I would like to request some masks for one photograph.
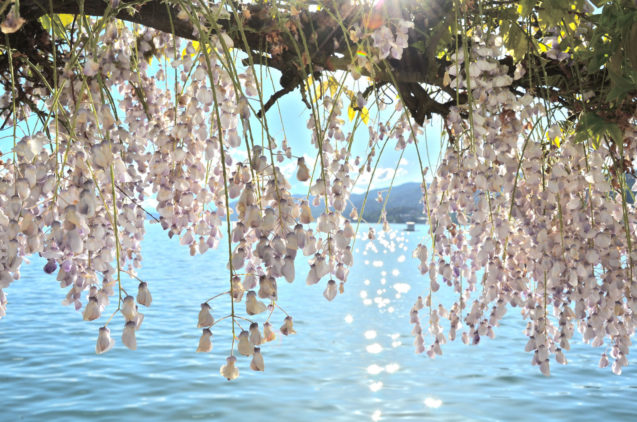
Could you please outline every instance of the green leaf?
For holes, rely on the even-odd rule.
[[[538,11],[538,17],[542,25],[541,25],[543,30],[547,28],[559,25],[564,17],[568,14],[569,8],[569,0],[552,0],[550,1],[544,1],[542,4],[543,7]]]
[[[44,15],[40,17],[39,20],[44,30],[48,32],[49,30],[50,32],[51,25],[51,21],[49,15]]]
[[[526,17],[530,15],[531,12],[535,6],[536,0],[523,0],[519,2],[517,10],[518,14],[522,17]]]
[[[614,72],[610,72],[611,78],[611,88],[607,95],[606,99],[608,102],[619,101],[623,100],[630,91],[637,90],[637,84],[630,80]]]
[[[419,52],[424,53],[426,49],[426,45],[423,40],[420,40],[416,42],[409,45],[412,47],[418,50]]]
[[[630,62],[633,68],[637,68],[637,20],[632,25],[630,32],[626,34],[624,49],[627,58]]]
[[[600,116],[593,112],[587,112],[580,118],[575,137],[575,142],[584,142],[587,140],[591,140],[595,149],[598,149],[602,136],[608,136],[616,142],[622,142],[623,136],[621,129],[614,123],[606,120]]]
[[[528,41],[526,33],[516,22],[511,22],[508,31],[504,31],[505,35],[504,39],[505,45],[507,49],[511,50],[513,54],[513,58],[517,61],[521,60],[525,56],[528,51]]]

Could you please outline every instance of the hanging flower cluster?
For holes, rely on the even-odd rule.
[[[228,248],[228,285],[200,305],[197,326],[202,331],[196,351],[206,353],[213,349],[213,331],[220,322],[229,321],[233,337],[230,352],[219,373],[230,381],[238,376],[241,356],[249,358],[252,371],[265,370],[262,348],[278,336],[296,334],[292,317],[279,305],[279,288],[297,280],[297,254],[310,258],[305,284],[318,286],[328,302],[343,294],[353,260],[352,250],[359,210],[343,216],[358,173],[371,172],[380,147],[390,141],[400,151],[417,144],[423,130],[415,125],[399,100],[391,121],[370,125],[366,159],[352,158],[342,95],[330,90],[310,98],[311,115],[307,123],[317,155],[313,166],[269,133],[266,119],[261,120],[263,139],[255,140],[253,109],[264,93],[253,66],[236,67],[231,37],[198,25],[199,44],[178,40],[169,35],[105,20],[86,32],[66,54],[73,58],[54,81],[51,96],[32,90],[49,114],[41,131],[17,139],[0,163],[0,318],[6,314],[5,288],[18,279],[24,258],[35,253],[47,259],[43,272],[55,275],[66,294],[63,304],[73,306],[87,322],[104,318],[94,350],[100,355],[116,347],[109,325],[118,320],[122,344],[134,351],[146,308],[152,304],[151,283],[137,279],[142,260],[141,246],[148,214],[142,205],[148,199],[157,200],[155,222],[196,256],[219,246]],[[423,185],[425,210],[431,230],[431,246],[425,241],[413,252],[430,292],[417,300],[410,314],[417,352],[440,356],[443,344],[459,335],[464,343],[477,344],[483,336],[494,337],[498,323],[510,307],[519,307],[527,320],[528,351],[533,353],[532,362],[548,375],[551,355],[563,365],[576,328],[591,345],[607,347],[599,364],[619,373],[626,364],[637,307],[635,274],[637,218],[624,193],[624,173],[608,170],[637,162],[637,130],[634,125],[624,129],[625,147],[620,152],[606,144],[576,143],[569,131],[553,121],[547,104],[511,92],[511,83],[525,72],[521,66],[512,75],[498,60],[503,51],[499,37],[475,37],[471,46],[455,54],[447,75],[451,87],[466,93],[470,104],[452,109],[446,121],[451,142],[430,186]],[[354,75],[363,68],[371,74],[382,59],[401,59],[413,22],[400,20],[374,28],[352,28],[351,41],[371,41],[371,52],[357,55]],[[295,198],[282,168],[287,159],[296,163],[295,179],[308,188],[307,198]],[[458,293],[458,300],[449,306],[435,301],[442,283]],[[203,23],[207,18],[183,9],[178,18]],[[368,99],[360,93],[349,99],[362,111]],[[29,114],[13,110],[14,128]],[[11,104],[14,93],[5,91],[0,103]],[[390,230],[385,212],[381,212],[382,230]],[[109,305],[116,310],[108,317],[102,315]],[[374,241],[377,233],[370,227],[367,238]]]
[[[104,354],[115,346],[109,325],[117,315],[122,315],[121,342],[132,351],[137,348],[136,334],[145,318],[140,308],[152,305],[151,285],[135,276],[142,259],[140,244],[144,236],[147,213],[141,205],[149,196],[156,199],[158,217],[151,217],[195,255],[219,246],[225,234],[228,248],[229,289],[202,304],[198,320],[202,333],[196,352],[212,351],[212,326],[228,318],[231,322],[233,339],[230,356],[220,372],[229,380],[239,376],[233,347],[236,339],[239,355],[252,356],[251,369],[265,370],[260,346],[276,338],[270,319],[277,308],[286,315],[279,331],[286,336],[295,333],[292,318],[277,304],[280,281],[295,282],[297,252],[309,257],[311,265],[306,284],[324,284],[324,297],[331,302],[344,287],[353,260],[350,244],[356,234],[352,225],[341,216],[353,184],[347,151],[339,146],[347,139],[341,128],[342,100],[325,96],[319,103],[329,119],[311,118],[307,125],[314,131],[312,141],[320,155],[320,175],[312,175],[303,158],[298,159],[297,177],[311,192],[309,199],[295,199],[277,162],[292,155],[284,140],[281,152],[272,137],[259,144],[253,140],[249,121],[252,111],[248,99],[258,96],[259,85],[251,68],[237,75],[229,71],[227,54],[233,42],[222,34],[211,39],[207,51],[190,43],[165,67],[150,68],[146,53],[179,50],[170,36],[149,30],[139,33],[127,26],[111,23],[100,33],[98,45],[75,68],[69,67],[57,80],[59,94],[46,105],[57,113],[47,128],[49,135],[42,132],[17,140],[11,157],[2,162],[0,192],[0,237],[0,316],[4,315],[7,301],[3,289],[19,276],[23,257],[37,253],[48,260],[43,271],[56,275],[61,287],[68,289],[64,303],[82,311],[83,320],[99,320],[115,293],[118,297],[115,310],[99,331],[95,352]],[[210,302],[217,297],[230,297],[230,313],[215,320]],[[315,222],[310,205],[324,207],[322,213]],[[239,148],[248,152],[248,160],[234,161]],[[241,328],[241,319],[250,325],[234,337],[235,328]],[[245,315],[238,306],[245,299]],[[267,314],[261,325],[255,319]]]
[[[394,59],[399,60],[402,58],[403,50],[408,47],[408,30],[414,27],[414,23],[410,21],[401,20],[396,24],[396,35],[395,37],[390,28],[384,25],[377,29],[372,35],[373,45],[378,51],[378,59],[383,60],[390,56]]]
[[[413,256],[419,260],[421,273],[429,278],[429,294],[424,302],[421,297],[411,310],[417,352],[426,351],[431,357],[442,353],[440,346],[460,332],[464,343],[477,345],[484,336],[494,338],[494,329],[510,307],[519,308],[528,323],[525,333],[529,338],[525,351],[533,353],[531,363],[538,366],[543,374],[549,375],[551,355],[561,364],[567,364],[565,354],[576,329],[585,341],[595,347],[604,346],[600,367],[609,364],[608,356],[613,357],[612,371],[618,375],[625,365],[636,323],[637,297],[635,236],[637,223],[634,205],[627,203],[624,191],[613,189],[613,178],[605,169],[612,151],[603,143],[593,149],[588,143],[578,143],[553,120],[543,105],[528,95],[518,98],[508,89],[513,79],[522,76],[519,70],[512,77],[498,61],[502,51],[501,38],[491,36],[487,42],[476,36],[472,50],[456,54],[448,71],[452,78],[450,86],[468,91],[474,100],[469,106],[452,110],[447,120],[453,139],[430,187],[423,192],[430,219],[432,246],[419,245]],[[459,297],[447,312],[443,305],[433,306],[441,281],[455,290]],[[623,135],[627,141],[622,160],[635,161],[635,129],[633,125]],[[427,350],[419,316],[423,307],[429,310],[428,330],[432,340]],[[445,335],[441,319],[449,320],[449,333]]]

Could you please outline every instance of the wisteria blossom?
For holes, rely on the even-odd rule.
[[[489,37],[486,43],[477,37],[469,58],[459,53],[449,69],[452,86],[471,87],[475,101],[469,114],[472,124],[461,117],[468,109],[453,109],[446,120],[457,143],[449,147],[433,181],[423,194],[429,213],[434,246],[419,245],[414,254],[422,274],[429,279],[430,287],[426,305],[430,310],[426,336],[418,315],[425,306],[420,298],[410,312],[417,353],[424,351],[425,337],[430,338],[429,356],[440,354],[440,346],[462,329],[462,341],[477,345],[484,336],[495,337],[495,329],[510,307],[518,307],[529,322],[526,333],[529,338],[525,351],[533,353],[531,363],[549,376],[551,356],[557,363],[567,364],[566,353],[576,329],[585,341],[595,347],[604,346],[600,367],[608,365],[608,351],[614,360],[612,371],[618,375],[625,364],[635,327],[633,316],[637,308],[637,301],[632,293],[637,285],[633,266],[637,255],[632,247],[637,229],[634,207],[612,189],[604,164],[608,152],[604,144],[594,149],[576,141],[548,119],[545,107],[528,96],[517,98],[507,89],[513,80],[496,60],[502,48],[500,37]],[[433,307],[440,280],[456,291],[458,299],[444,316]],[[551,139],[557,138],[560,146],[550,148],[533,137],[533,122],[546,125]],[[636,132],[634,125],[623,133],[626,139],[634,140]],[[634,149],[623,151],[626,156],[635,156],[635,141],[628,143]],[[449,320],[449,333],[445,335],[441,317]]]
[[[373,26],[361,19],[342,30],[351,48],[348,69],[354,80],[316,77],[331,68],[318,65],[304,54],[291,83],[282,92],[298,86],[309,116],[305,122],[312,158],[292,148],[286,134],[270,130],[263,99],[264,82],[252,60],[237,57],[233,38],[220,27],[210,28],[196,1],[178,6],[177,19],[192,23],[198,43],[112,19],[88,20],[96,26],[80,27],[77,51],[68,46],[61,53],[74,58],[51,77],[50,93],[23,79],[27,107],[14,110],[15,92],[4,90],[0,99],[3,118],[14,131],[11,145],[2,144],[0,159],[0,318],[12,311],[6,295],[30,255],[46,259],[43,269],[64,290],[62,303],[76,310],[80,321],[100,321],[95,350],[98,355],[119,348],[110,336],[113,328],[126,348],[135,350],[146,307],[151,306],[154,281],[139,279],[146,223],[157,224],[194,256],[216,249],[223,250],[227,282],[220,291],[205,292],[189,317],[197,353],[211,352],[213,334],[225,329],[232,335],[224,346],[230,352],[219,373],[229,381],[239,376],[238,364],[264,372],[264,355],[275,339],[297,334],[282,299],[291,288],[314,288],[328,303],[347,293],[357,236],[372,247],[390,228],[385,208],[380,213],[381,229],[361,226],[365,209],[346,211],[357,180],[371,180],[384,148],[418,154],[425,145],[427,114],[413,116],[415,99],[399,91],[406,83],[429,94],[424,83],[406,82],[386,91],[378,76],[419,47],[409,43],[420,24],[399,13]],[[637,163],[637,128],[634,114],[625,118],[626,124],[608,129],[616,143],[582,137],[549,106],[553,100],[513,85],[527,73],[525,65],[508,66],[502,60],[507,48],[501,36],[474,29],[472,39],[447,56],[441,55],[445,84],[435,95],[459,97],[444,113],[445,146],[440,164],[430,170],[421,166],[423,210],[430,231],[413,252],[413,262],[422,276],[410,284],[420,295],[408,315],[416,353],[434,358],[443,354],[446,343],[457,339],[472,346],[496,335],[499,323],[515,307],[529,323],[525,331],[530,363],[549,376],[552,361],[565,365],[575,333],[602,353],[599,365],[619,375],[627,364],[637,309],[636,250],[637,219],[625,179]],[[570,52],[561,50],[558,30],[549,34],[546,55],[566,66]],[[283,52],[282,27],[267,38],[268,52],[261,57],[276,60]],[[13,5],[0,26],[8,37],[25,23]],[[440,302],[438,290],[451,288],[457,299],[451,305]],[[284,25],[288,38],[301,41],[299,29],[292,20]],[[366,154],[354,157],[352,143],[361,143]],[[229,12],[220,5],[210,4],[212,15]],[[384,207],[388,193],[380,192],[375,200]],[[146,201],[156,202],[156,213],[145,208]],[[587,91],[580,96],[584,103],[594,95]],[[293,184],[308,194],[294,195]]]

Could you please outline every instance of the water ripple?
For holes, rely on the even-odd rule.
[[[22,270],[22,278],[9,287],[8,315],[0,321],[0,394],[4,408],[0,420],[95,421],[251,420],[354,421],[440,420],[445,421],[571,421],[576,413],[578,421],[634,420],[637,370],[629,365],[620,378],[596,367],[600,351],[574,342],[567,367],[552,365],[553,376],[547,379],[529,364],[531,356],[523,351],[525,340],[519,335],[525,325],[521,318],[507,317],[496,331],[497,337],[472,348],[453,342],[444,346],[444,355],[433,360],[414,353],[408,311],[424,286],[416,265],[400,247],[388,255],[368,249],[366,257],[351,270],[346,292],[331,303],[322,300],[320,289],[280,284],[280,301],[295,318],[296,336],[279,337],[262,348],[267,372],[258,374],[248,370],[249,359],[239,358],[240,378],[228,383],[218,372],[230,350],[229,324],[215,328],[212,353],[195,354],[201,330],[195,327],[200,303],[226,288],[224,251],[212,251],[204,257],[192,257],[174,241],[167,241],[156,225],[149,227],[145,247],[145,265],[139,276],[150,283],[154,301],[150,309],[140,309],[146,316],[137,337],[139,351],[128,351],[121,343],[122,320],[116,317],[110,327],[117,346],[105,355],[94,355],[97,330],[105,321],[83,322],[81,313],[59,305],[65,295],[51,276],[42,273],[43,261],[37,258]],[[390,303],[395,312],[378,312],[389,307],[365,306],[361,288],[377,299],[377,305]],[[416,244],[425,231],[400,234],[402,243]],[[229,311],[227,302],[219,301],[212,305],[216,319]],[[401,284],[381,285],[383,267]],[[435,301],[450,300],[442,288]],[[272,322],[276,328],[283,322],[283,316],[274,316]],[[402,294],[396,298],[396,285]]]

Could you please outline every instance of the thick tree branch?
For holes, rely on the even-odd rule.
[[[284,19],[271,12],[271,3],[236,5],[237,9],[227,11],[210,30],[221,29],[234,41],[234,47],[261,59],[257,64],[263,64],[280,71],[282,88],[268,103],[262,114],[280,97],[291,91],[308,76],[325,71],[352,71],[353,58],[348,47],[349,35],[343,30],[362,25],[371,10],[340,1],[326,1],[322,10],[311,12],[307,10],[291,12],[276,10],[287,14]],[[393,84],[399,92],[411,114],[420,125],[433,114],[445,116],[458,97],[466,102],[467,95],[457,95],[443,83],[445,70],[449,63],[431,56],[439,35],[430,30],[445,17],[451,7],[452,1],[442,1],[438,6],[425,9],[410,4],[412,15],[407,17],[418,24],[417,30],[410,31],[410,45],[421,45],[419,49],[411,47],[404,50],[401,60],[388,59],[371,75],[368,69],[359,69],[362,75],[372,77],[375,84]],[[149,0],[140,5],[138,1],[118,1],[119,11],[115,17],[122,20],[135,23],[191,40],[199,39],[191,23],[178,17],[179,10],[163,1]],[[557,102],[568,108],[576,107],[575,93],[568,85],[574,71],[566,64],[544,57],[533,56],[522,63],[538,63],[541,59],[547,77],[558,82],[547,87],[526,77],[514,82],[513,91],[522,88],[525,92]],[[48,0],[21,0],[20,13],[27,22],[24,29],[14,34],[14,38],[23,37],[25,31],[33,31],[39,17],[49,13],[81,14],[102,16],[112,11],[107,0],[73,0],[53,1],[51,10]],[[607,82],[606,70],[599,71],[595,74],[587,75],[584,66],[580,66],[577,73],[585,75],[586,84],[597,93]],[[432,99],[423,86],[435,86],[450,94],[452,100],[443,104]],[[513,60],[509,57],[500,61],[509,67],[511,76],[515,70]],[[6,70],[0,62],[0,72]],[[400,13],[394,10],[387,13]]]

